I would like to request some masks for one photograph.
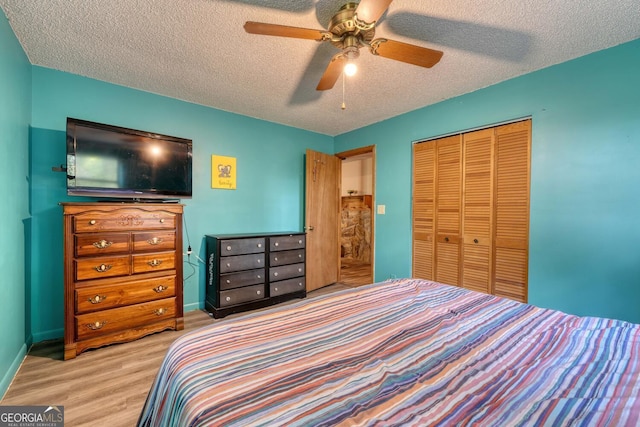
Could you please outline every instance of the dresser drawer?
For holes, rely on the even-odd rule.
[[[129,233],[97,233],[95,234],[80,234],[74,236],[75,255],[78,257],[85,256],[96,256],[120,253],[128,253],[129,249]]]
[[[263,299],[265,298],[265,285],[254,285],[252,286],[237,288],[232,290],[220,291],[220,301],[219,303],[220,307],[224,307],[246,302]]]
[[[300,263],[298,264],[294,264],[282,266],[274,267],[270,267],[269,272],[270,282],[282,280],[287,279],[294,277],[304,276],[305,272],[305,263]]]
[[[133,255],[133,273],[135,274],[153,271],[157,271],[173,269],[175,268],[175,252],[164,252],[160,253],[157,253],[141,255]]]
[[[270,284],[270,296],[273,297],[285,294],[302,291],[306,290],[305,277],[300,277],[298,278],[290,279]]]
[[[85,314],[75,315],[76,335],[77,339],[85,339],[109,333],[128,329],[149,324],[155,321],[174,318],[176,313],[176,308],[175,297],[155,301],[143,303]]]
[[[249,238],[245,239],[220,240],[220,256],[222,257],[232,255],[248,254],[264,252],[265,250],[265,238]]]
[[[163,251],[175,249],[175,232],[155,231],[155,232],[133,233],[132,237],[133,243],[133,252]]]
[[[220,273],[225,273],[244,270],[253,269],[264,268],[265,264],[264,263],[265,257],[263,252],[258,254],[254,254],[222,257],[220,259]]]
[[[265,283],[265,268],[224,274],[220,275],[220,289],[223,290],[236,288],[238,287]]]
[[[300,263],[305,261],[305,249],[301,249],[297,250],[272,252],[270,252],[270,266],[276,266],[296,263]]]
[[[305,247],[305,235],[301,234],[300,235],[280,236],[275,236],[270,238],[270,251],[279,251],[296,249],[300,249]]]
[[[170,212],[157,211],[147,211],[143,209],[127,208],[105,211],[98,209],[76,214],[73,218],[73,228],[76,233],[103,231],[121,231],[161,229],[175,229],[176,225],[176,215]]]
[[[175,296],[175,275],[159,278],[133,281],[119,284],[100,286],[80,287],[75,290],[76,312],[80,314],[94,311],[107,309]]]
[[[130,270],[129,255],[123,256],[115,256],[79,259],[74,261],[75,267],[75,279],[78,281],[126,275],[130,274]]]

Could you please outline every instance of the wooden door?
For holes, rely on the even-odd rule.
[[[492,293],[491,279],[492,256],[493,178],[493,159],[494,129],[485,129],[467,133],[463,135],[463,162],[462,245],[461,249],[462,279],[461,285],[465,288],[486,293]]]
[[[305,217],[306,243],[306,290],[310,291],[338,282],[340,256],[340,242],[339,238],[340,220],[340,190],[341,162],[338,157],[318,152],[306,150],[306,200]]]
[[[458,286],[460,282],[460,234],[461,212],[461,194],[462,138],[459,134],[436,141],[436,167],[435,240],[435,280],[439,282]]]
[[[413,144],[413,210],[412,216],[413,226],[413,250],[412,277],[434,280],[434,244],[435,222],[435,165],[436,141]]]
[[[496,127],[495,154],[495,205],[494,209],[495,219],[494,266],[494,295],[527,302],[529,208],[531,125],[531,120]]]

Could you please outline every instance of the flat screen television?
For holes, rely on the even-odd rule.
[[[192,194],[192,140],[86,121],[68,117],[66,135],[67,161],[67,193],[71,195],[113,198],[124,198],[142,201],[146,200],[191,198]]]

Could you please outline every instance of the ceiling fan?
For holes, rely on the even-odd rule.
[[[375,25],[391,4],[392,0],[362,0],[358,3],[350,2],[345,4],[331,19],[327,31],[249,21],[245,23],[244,28],[247,33],[314,40],[321,42],[327,41],[342,50],[332,57],[316,89],[322,91],[333,88],[338,79],[347,65],[359,56],[359,48],[367,46],[372,54],[423,67],[429,68],[438,63],[444,52],[383,38],[374,39],[375,33]]]

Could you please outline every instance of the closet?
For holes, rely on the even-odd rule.
[[[531,120],[526,120],[499,126],[417,143],[413,147],[413,276],[526,302],[527,298],[530,154],[531,134]]]

